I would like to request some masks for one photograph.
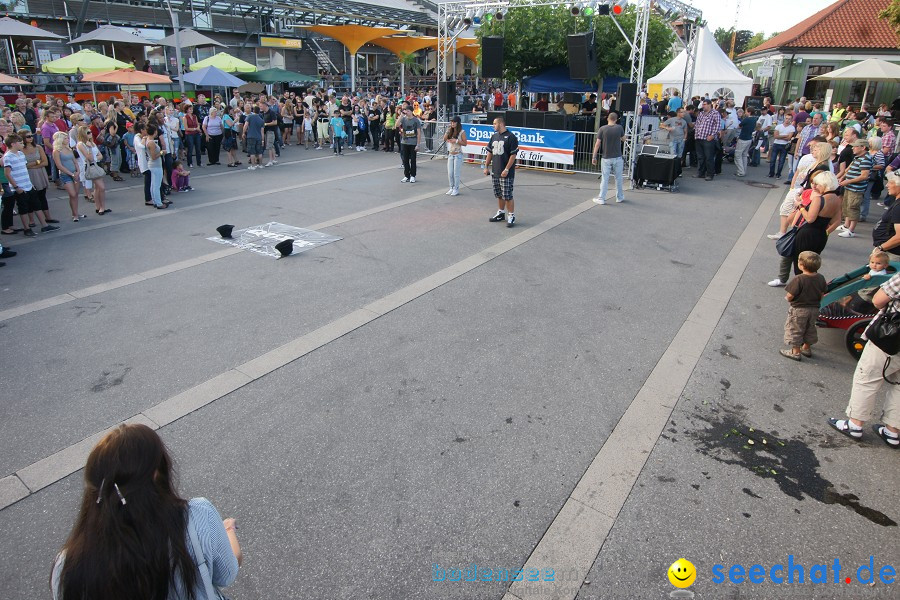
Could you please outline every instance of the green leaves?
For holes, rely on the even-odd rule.
[[[504,78],[511,81],[539,73],[551,67],[568,64],[567,35],[589,31],[594,26],[599,79],[605,76],[630,76],[630,47],[609,16],[573,17],[565,6],[518,7],[507,12],[502,22],[482,23],[478,36],[504,35]],[[671,59],[674,36],[664,23],[652,16],[648,32],[647,53],[645,59],[645,78],[657,74]],[[629,37],[633,37],[636,15],[634,7],[630,7],[617,19]]]

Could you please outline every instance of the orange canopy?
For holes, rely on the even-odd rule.
[[[127,85],[144,84],[157,84],[172,83],[171,79],[166,75],[126,69],[86,74],[81,79],[88,81],[121,84]]]
[[[477,63],[481,47],[477,44],[468,45],[461,47],[457,46],[457,52],[462,54],[471,59],[472,61]]]
[[[424,36],[420,37],[399,36],[397,37],[382,37],[377,39],[371,40],[371,43],[380,46],[389,50],[396,55],[405,54],[410,54],[422,49],[432,47],[437,48],[437,38]]]
[[[365,44],[382,37],[394,34],[401,33],[401,31],[389,28],[379,27],[370,27],[359,25],[303,25],[302,28],[317,32],[330,37],[339,41],[346,46],[349,52],[354,55]]]

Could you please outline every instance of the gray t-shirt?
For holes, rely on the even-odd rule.
[[[418,145],[418,132],[421,128],[421,123],[417,117],[413,116],[408,118],[404,117],[400,119],[401,144],[410,145]]]
[[[601,126],[598,132],[598,137],[601,141],[601,153],[603,159],[610,159],[622,157],[622,141],[621,139],[624,135],[624,130],[622,126],[618,125],[608,125]]]
[[[663,122],[663,124],[671,128],[667,131],[671,140],[685,140],[685,132],[687,124],[683,118],[675,117],[670,117]]]

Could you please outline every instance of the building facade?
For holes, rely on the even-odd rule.
[[[836,101],[857,106],[862,101],[867,81],[812,81],[815,77],[869,58],[876,58],[900,64],[900,53],[898,36],[886,21],[877,18],[877,14],[889,5],[889,0],[838,0],[838,1],[757,47],[736,57],[735,62],[744,74],[753,78],[760,95],[768,95],[779,105],[803,96],[814,102]],[[883,102],[889,104],[900,95],[900,85],[896,82],[870,82],[866,96],[866,103],[875,106]]]

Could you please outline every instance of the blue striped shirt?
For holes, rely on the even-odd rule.
[[[206,498],[194,498],[189,501],[188,515],[196,530],[202,551],[207,561],[213,585],[217,588],[231,586],[238,573],[238,564],[219,513]],[[60,600],[60,578],[64,562],[64,552],[57,557],[53,570],[51,582],[53,600]],[[183,600],[187,598],[181,578],[176,575],[175,587],[169,591],[168,600]],[[206,593],[198,566],[195,575],[194,597],[198,599],[206,599]],[[185,541],[188,551],[196,565],[198,561],[193,549],[189,534],[185,530]],[[224,596],[218,592],[219,600],[224,600]]]
[[[27,192],[33,188],[28,172],[27,165],[27,160],[23,152],[18,152],[8,151],[3,156],[3,161],[4,167],[10,168],[12,179],[18,187]]]

